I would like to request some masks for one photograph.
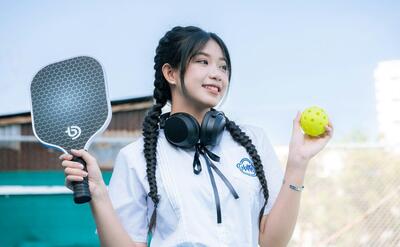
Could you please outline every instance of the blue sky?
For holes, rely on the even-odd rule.
[[[400,3],[396,1],[274,1],[204,1],[198,2],[180,1],[148,2],[120,1],[8,1],[0,1],[0,115],[29,111],[29,84],[34,74],[44,66],[50,63],[79,55],[90,55],[100,60],[106,71],[111,99],[120,99],[148,95],[152,93],[154,51],[158,41],[174,25],[195,25],[218,34],[226,43],[231,53],[233,72],[229,97],[222,108],[230,118],[240,123],[255,124],[264,128],[274,144],[287,144],[290,138],[292,122],[297,110],[313,105],[319,105],[326,109],[335,127],[335,137],[333,142],[340,142],[356,131],[364,134],[373,142],[377,134],[373,72],[379,62],[385,60],[400,59]]]

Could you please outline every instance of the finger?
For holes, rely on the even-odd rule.
[[[67,188],[71,190],[73,190],[73,188],[71,182],[72,181],[69,181],[66,177],[65,179],[65,183],[64,183]]]
[[[72,155],[68,154],[63,154],[59,156],[59,159],[62,160],[70,160],[74,157]]]
[[[73,182],[73,181],[80,182],[78,181],[83,181],[84,179],[83,177],[74,175],[68,175],[66,178],[67,180]]]
[[[294,121],[293,119],[294,123],[299,123],[301,116],[301,111],[297,111],[297,113],[295,118]]]
[[[84,166],[78,162],[68,161],[70,160],[65,160],[60,164],[64,167],[68,167],[82,169],[84,168]]]
[[[327,138],[329,136],[330,136],[328,132],[325,132],[318,137],[324,139]]]
[[[330,125],[326,125],[328,126],[325,126],[326,131],[328,135],[332,136],[333,135],[333,131],[334,131],[332,126]]]
[[[332,133],[328,128],[324,133],[318,136],[318,138],[325,139],[330,139],[332,137]]]
[[[295,118],[294,117],[293,124],[293,130],[296,131],[300,130],[301,128],[300,123],[301,113],[302,112],[298,111]]]
[[[71,153],[76,156],[79,157],[80,157],[85,160],[86,163],[90,163],[95,161],[93,160],[95,160],[93,156],[89,154],[86,150],[82,149],[79,150],[71,149]]]
[[[89,174],[87,172],[80,169],[72,168],[69,167],[65,168],[64,172],[67,176],[69,175],[73,175],[85,177]]]

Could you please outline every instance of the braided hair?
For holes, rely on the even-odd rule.
[[[158,194],[156,178],[156,167],[157,163],[156,152],[159,133],[159,125],[162,109],[171,98],[171,93],[169,85],[162,72],[162,66],[167,63],[174,69],[179,69],[183,92],[185,93],[184,76],[188,63],[194,54],[201,50],[210,39],[213,39],[221,48],[227,63],[227,69],[229,73],[229,81],[231,77],[231,65],[229,53],[227,48],[223,41],[214,33],[204,31],[198,27],[190,26],[184,27],[176,26],[169,31],[161,38],[157,47],[154,62],[155,75],[153,96],[155,103],[148,112],[143,123],[144,155],[146,162],[146,172],[150,190],[148,195],[152,200],[154,204],[154,209],[149,226],[149,232],[155,227],[156,221],[157,207],[161,197]],[[238,125],[226,118],[226,127],[235,141],[244,147],[251,158],[255,167],[256,173],[262,187],[266,203],[269,197],[267,184],[263,170],[263,165],[255,147],[252,143],[251,139],[242,131]],[[261,211],[259,217],[259,224],[263,212]]]

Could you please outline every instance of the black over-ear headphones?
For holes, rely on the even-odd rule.
[[[214,146],[219,143],[226,123],[225,115],[222,112],[212,109],[206,113],[200,126],[194,117],[187,113],[180,112],[170,115],[170,112],[162,114],[160,117],[160,128],[164,129],[165,136],[170,143],[176,146],[184,148],[189,148],[195,146],[198,142],[205,146],[209,145]]]

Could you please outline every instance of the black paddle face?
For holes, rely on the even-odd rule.
[[[34,134],[44,145],[57,148],[66,153],[71,149],[88,149],[94,137],[106,128],[111,119],[111,108],[103,70],[101,66],[95,59],[83,56],[66,60],[49,65],[39,71],[35,76],[31,84],[32,124]],[[91,200],[89,186],[87,176],[82,182],[72,182],[75,203],[84,203]],[[73,161],[78,162],[84,165],[84,170],[87,171],[85,161],[79,157],[74,157]]]
[[[80,149],[84,148],[87,150],[94,136],[106,128],[111,118],[111,110],[103,71],[101,65],[93,58],[81,56],[49,65],[39,71],[34,78],[31,84],[32,116],[33,129],[36,136],[43,144],[61,149],[65,153],[71,149]]]

